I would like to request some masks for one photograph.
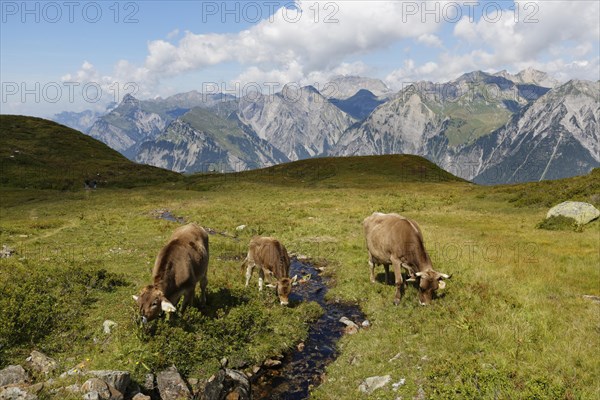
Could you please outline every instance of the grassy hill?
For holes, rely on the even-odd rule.
[[[401,183],[405,182],[414,183],[422,183],[467,182],[449,173],[423,157],[412,155],[378,155],[374,156],[365,156],[314,158],[281,164],[266,168],[229,174],[195,174],[186,178],[186,184],[193,189],[219,182],[230,181],[248,182],[281,185],[317,186],[330,188],[356,186],[363,186]]]
[[[564,201],[580,201],[592,203],[598,207],[600,206],[600,168],[596,168],[586,175],[554,180],[548,180],[537,182],[496,186],[490,188],[489,192],[504,195],[507,200],[519,207],[528,206],[543,206],[550,207]]]
[[[99,141],[70,128],[44,119],[24,116],[0,115],[0,186],[23,187],[61,190],[83,188],[84,180],[96,180],[99,187],[129,187],[154,184],[161,182],[179,180],[179,175],[173,172],[131,162],[119,153]]]

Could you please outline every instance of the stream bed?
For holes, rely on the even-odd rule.
[[[299,279],[304,276],[310,274],[309,280],[294,287],[290,299],[291,303],[298,302],[316,301],[324,310],[323,315],[311,325],[308,336],[304,343],[304,348],[287,354],[282,360],[282,365],[275,369],[263,369],[252,382],[253,399],[277,399],[296,400],[309,398],[310,389],[319,385],[326,366],[337,357],[336,343],[344,333],[345,325],[338,320],[345,316],[359,325],[365,318],[358,306],[334,302],[328,302],[324,299],[327,292],[327,279],[319,275],[318,270],[308,263],[301,262],[293,258],[290,270],[290,276],[298,275]]]

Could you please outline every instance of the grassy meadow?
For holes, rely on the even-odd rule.
[[[550,231],[535,228],[547,213],[547,206],[567,199],[593,201],[598,205],[598,169],[588,176],[540,184],[481,187],[451,177],[423,159],[407,155],[341,159],[315,159],[264,170],[228,175],[197,175],[143,187],[58,190],[8,187],[0,188],[0,243],[16,249],[14,256],[0,260],[0,367],[21,362],[35,348],[59,360],[63,371],[72,368],[129,370],[139,382],[145,374],[175,364],[185,377],[207,378],[218,369],[221,357],[228,357],[232,366],[253,365],[296,346],[305,336],[310,323],[320,315],[322,309],[314,303],[280,307],[273,292],[257,293],[255,275],[248,290],[239,267],[252,234],[280,237],[290,252],[306,255],[317,261],[331,278],[330,299],[359,304],[372,326],[339,341],[340,357],[328,367],[323,384],[313,390],[312,399],[367,399],[357,388],[366,377],[390,374],[393,382],[406,381],[395,392],[390,384],[369,396],[378,399],[412,398],[419,395],[428,399],[596,399],[600,397],[600,305],[581,296],[600,295],[600,223],[596,221],[579,230]],[[224,234],[210,235],[209,291],[207,308],[157,322],[150,333],[138,327],[132,295],[149,282],[154,258],[178,223],[155,218],[161,209]],[[419,222],[436,270],[453,275],[442,295],[427,308],[418,305],[416,288],[409,286],[400,306],[392,306],[394,287],[383,283],[383,267],[377,269],[379,283],[370,283],[361,221],[374,211],[398,212]],[[102,333],[102,323],[106,318],[118,323],[110,335]],[[247,228],[239,233],[234,229],[243,223]]]

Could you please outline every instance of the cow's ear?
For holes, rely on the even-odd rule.
[[[136,295],[132,295],[133,300],[137,302],[139,297]]]
[[[165,312],[169,313],[170,312],[174,312],[176,311],[176,307],[170,302],[167,300],[162,300],[161,303],[161,309]]]

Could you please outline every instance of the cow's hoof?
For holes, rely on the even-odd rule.
[[[400,304],[400,299],[395,299],[394,301],[394,305],[397,306]]]

